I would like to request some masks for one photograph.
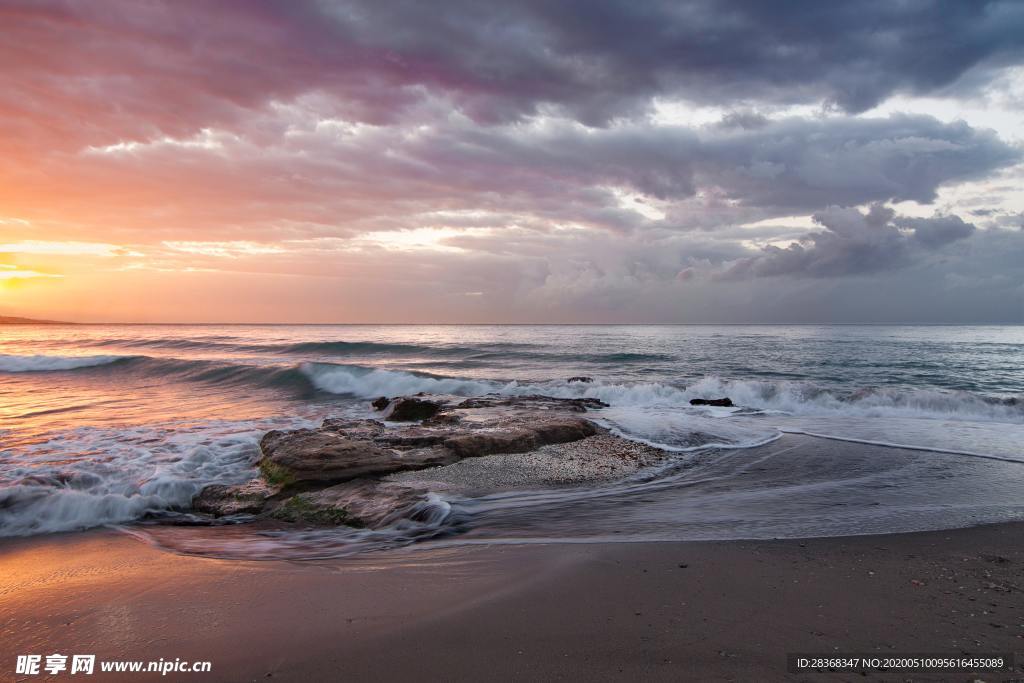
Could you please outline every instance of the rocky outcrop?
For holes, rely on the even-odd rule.
[[[535,433],[527,428],[503,431],[466,433],[448,438],[443,445],[457,455],[458,459],[483,456],[496,453],[518,453],[532,450],[538,446]]]
[[[730,398],[713,399],[694,399],[690,400],[690,404],[696,406],[733,407],[733,403]]]
[[[371,402],[371,406],[376,410],[380,411],[388,407],[390,400],[386,397],[383,396],[376,399]]]
[[[536,423],[533,428],[540,445],[544,445],[577,441],[597,433],[596,425],[587,420],[578,418],[574,419],[556,420]]]
[[[401,431],[395,430],[383,433],[377,438],[377,442],[396,448],[415,448],[441,445],[448,437],[449,431],[415,428],[410,428]]]
[[[427,491],[419,488],[371,479],[359,479],[313,492],[298,494],[282,502],[271,514],[273,518],[284,521],[312,525],[345,525],[358,528],[380,528],[404,519],[416,520],[417,514],[427,501]]]
[[[568,419],[555,421],[541,422],[535,425],[510,430],[494,431],[480,431],[457,435],[446,440],[443,445],[461,458],[477,457],[498,453],[518,453],[530,451],[548,444],[569,442],[582,439],[597,433],[596,427],[585,419]]]
[[[440,410],[443,405],[438,402],[411,397],[400,397],[392,400],[384,410],[383,419],[391,421],[418,421],[434,417]]]
[[[371,441],[351,438],[341,432],[330,429],[301,429],[285,432],[276,430],[266,433],[260,444],[263,455],[259,465],[263,477],[270,484],[286,487],[299,482],[335,483],[369,475],[382,475],[406,469],[393,451],[379,447]]]
[[[423,426],[451,426],[456,425],[463,420],[461,416],[453,412],[441,412],[431,418],[426,419],[422,423]]]
[[[215,516],[250,514],[282,522],[316,525],[343,525],[372,528],[415,515],[425,499],[426,490],[381,480],[388,475],[451,465],[463,459],[534,451],[549,445],[580,441],[598,433],[598,428],[590,421],[572,414],[604,407],[598,399],[563,399],[539,396],[485,396],[454,402],[450,396],[433,400],[417,396],[392,399],[383,414],[382,419],[327,418],[319,428],[268,432],[260,442],[262,456],[258,463],[261,479],[238,486],[209,485],[193,499],[193,510]],[[416,420],[418,424],[396,425],[393,421]]]
[[[567,383],[591,383],[595,380],[588,376],[574,376],[567,379]]]
[[[530,451],[545,445],[579,440],[596,433],[598,429],[590,422],[579,417],[536,421],[531,424],[500,429],[478,429],[459,432],[420,429],[376,431],[373,440],[353,438],[349,430],[357,429],[363,437],[368,430],[352,424],[346,429],[333,422],[320,429],[301,429],[287,432],[271,431],[261,441],[263,457],[258,464],[266,483],[284,488],[303,483],[337,483],[368,476],[381,476],[396,472],[448,464],[467,457],[478,457],[495,453],[514,453]]]
[[[386,425],[379,420],[369,419],[335,418],[331,417],[324,420],[321,425],[321,430],[338,432],[350,438],[364,440],[375,440],[381,437],[386,431]]]
[[[485,409],[499,407],[510,410],[512,415],[517,410],[536,414],[540,410],[580,412],[608,407],[608,404],[596,398],[560,398],[536,395],[514,397],[498,396],[487,396],[468,398],[453,407],[458,410]]]
[[[277,488],[269,486],[262,480],[257,479],[240,485],[213,485],[207,486],[197,495],[192,499],[192,506],[194,511],[218,517],[241,514],[257,514],[263,510],[269,498],[277,493]]]
[[[270,517],[276,520],[308,526],[348,526],[361,529],[365,525],[357,518],[351,515],[343,508],[338,508],[320,505],[310,499],[317,494],[298,494],[289,498],[270,513]]]

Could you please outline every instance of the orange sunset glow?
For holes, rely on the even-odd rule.
[[[731,41],[751,47],[750,66],[731,64],[699,36],[714,12],[690,8],[688,36],[664,33],[652,15],[622,15],[621,27],[644,38],[648,51],[617,50],[612,21],[574,30],[538,9],[507,7],[495,25],[482,7],[439,16],[412,9],[399,20],[374,7],[327,3],[129,3],[3,2],[0,86],[0,314],[81,321],[194,322],[535,322],[1019,321],[1021,276],[1005,255],[1021,253],[1022,178],[1019,103],[1024,87],[1009,5],[943,22],[969,21],[984,47],[914,72],[914,44],[895,42],[850,71],[834,38],[792,36],[793,49],[758,52],[757,32],[773,32],[777,19],[757,9],[729,29]],[[384,30],[391,20],[418,30]],[[938,305],[937,289],[956,305]]]

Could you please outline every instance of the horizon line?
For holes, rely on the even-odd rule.
[[[24,319],[18,322],[0,321],[0,326],[93,326],[113,325],[124,326],[233,326],[246,327],[269,326],[391,326],[399,327],[428,326],[515,326],[530,327],[553,326],[772,326],[960,326],[964,327],[979,326],[1024,326],[1024,321],[1000,322],[896,321],[878,321],[826,322],[820,321],[780,322],[226,322],[116,321],[69,321]]]

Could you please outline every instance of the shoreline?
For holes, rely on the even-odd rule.
[[[0,680],[12,680],[16,654],[95,653],[99,660],[211,660],[214,671],[194,678],[219,681],[446,678],[450,680],[566,678],[673,680],[681,679],[850,680],[855,674],[796,676],[786,673],[786,652],[987,653],[1024,649],[1024,601],[1019,583],[1024,562],[1024,521],[942,531],[790,540],[488,545],[384,551],[333,561],[227,561],[166,553],[111,529],[0,541],[0,598],[3,602]],[[914,675],[912,680],[972,680],[975,675]],[[132,674],[123,680],[156,680],[160,675]],[[118,680],[117,675],[96,673],[100,679]]]

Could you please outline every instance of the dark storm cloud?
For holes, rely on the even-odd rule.
[[[970,237],[975,232],[975,225],[963,222],[959,217],[938,215],[931,218],[897,218],[894,209],[875,204],[865,214],[853,208],[832,208],[814,215],[814,221],[826,230],[812,233],[785,248],[768,244],[760,255],[736,261],[724,274],[728,278],[783,276],[830,278],[871,273],[905,267],[915,262],[916,248],[934,250],[952,242]]]
[[[905,228],[910,228],[914,239],[925,247],[932,248],[937,248],[954,241],[969,237],[976,229],[973,224],[964,222],[959,216],[951,215],[927,219],[913,218],[904,218],[897,221],[898,225]]]
[[[437,136],[423,136],[403,151],[445,172],[448,181],[506,192],[532,190],[540,195],[552,191],[571,194],[571,188],[603,184],[621,186],[664,200],[686,199],[701,190],[720,192],[726,199],[775,213],[812,210],[829,205],[851,205],[888,200],[930,202],[942,184],[978,178],[1020,160],[1021,153],[989,131],[979,131],[963,123],[944,124],[931,117],[895,115],[885,118],[836,117],[766,121],[752,129],[713,126],[697,129],[668,126],[621,126],[596,132],[566,125],[533,132],[516,127],[448,130]]]
[[[1024,47],[1024,7],[1015,2],[846,1],[769,3],[756,0],[716,0],[636,2],[632,0],[487,3],[466,0],[439,12],[427,2],[323,4],[339,28],[365,45],[390,50],[401,59],[428,64],[440,85],[494,98],[484,113],[500,117],[544,102],[562,105],[584,121],[599,122],[636,108],[652,95],[678,96],[700,103],[719,103],[750,99],[785,103],[827,100],[851,112],[867,110],[894,92],[926,93],[949,86],[973,69],[982,83],[985,71],[1020,56]]]
[[[784,119],[754,129],[706,138],[704,175],[707,183],[727,189],[729,195],[749,205],[801,210],[836,204],[851,205],[885,200],[931,202],[940,184],[976,178],[1020,160],[1020,151],[1007,145],[991,132],[976,130],[964,123],[946,124],[926,116],[894,116],[883,119],[868,118]]]
[[[217,198],[229,210],[323,224],[373,208],[378,225],[406,227],[401,217],[445,205],[631,230],[647,220],[621,207],[606,185],[677,203],[700,196],[699,206],[666,206],[669,223],[707,228],[830,206],[893,200],[933,201],[940,185],[981,177],[1018,159],[1020,152],[989,132],[924,116],[792,118],[773,120],[741,103],[841,100],[855,109],[897,91],[925,92],[948,86],[970,69],[975,84],[990,70],[1021,57],[1024,3],[842,2],[821,3],[671,2],[419,2],[112,2],[11,2],[0,6],[4,38],[0,46],[0,132],[9,144],[0,172],[13,191],[39,186],[39,179],[21,170],[42,160],[55,194],[87,203],[113,186],[146,185],[116,193],[117,203],[146,199],[142,212],[151,217],[162,186],[182,188],[161,211],[176,214],[189,207],[183,196],[206,198],[203,217],[180,215],[177,222],[207,218]],[[700,128],[656,125],[642,116],[597,129],[574,123],[608,123],[609,117],[640,111],[661,94],[734,107],[719,125]],[[75,155],[122,142],[156,144],[133,151],[147,163]],[[356,137],[322,133],[323,120],[373,123]],[[552,114],[541,127],[519,118],[539,110]],[[202,151],[204,134],[223,147],[216,155]],[[95,189],[97,172],[109,187]]]
[[[1024,53],[1024,3],[1010,1],[962,2],[873,0],[775,3],[746,0],[620,0],[510,1],[454,0],[443,3],[404,1],[346,2],[107,2],[53,1],[5,3],[0,12],[5,37],[0,50],[8,130],[29,133],[32,117],[48,111],[51,130],[72,138],[98,134],[135,139],[161,133],[184,134],[205,126],[230,126],[250,110],[312,94],[325,94],[335,112],[351,119],[378,122],[398,120],[428,95],[446,98],[480,124],[514,120],[547,107],[591,125],[644,111],[655,97],[679,98],[702,104],[831,102],[852,113],[866,110],[895,93],[931,93],[957,87],[983,87],[999,67],[1019,61]]]
[[[812,212],[826,206],[905,200],[931,201],[940,186],[984,176],[1019,159],[1021,153],[988,131],[978,131],[962,123],[944,124],[930,117],[897,115],[880,119],[840,117],[771,121],[752,129],[634,125],[591,130],[561,121],[530,128],[516,125],[480,127],[466,121],[438,122],[413,134],[400,125],[373,127],[345,134],[314,123],[273,138],[259,121],[217,141],[213,149],[158,143],[120,151],[69,156],[50,163],[49,181],[62,187],[60,203],[83,221],[95,199],[116,186],[117,218],[138,226],[152,220],[156,205],[175,233],[184,225],[201,226],[208,239],[239,239],[240,225],[251,225],[245,239],[357,234],[359,230],[392,230],[444,223],[455,228],[469,220],[480,228],[530,224],[541,230],[562,224],[584,225],[628,233],[641,229],[718,230],[771,217]],[[651,219],[620,199],[620,189],[665,202],[665,219]],[[437,219],[428,213],[464,210],[485,214]],[[0,169],[17,178],[17,160],[0,160]],[[109,212],[94,219],[111,231]]]

